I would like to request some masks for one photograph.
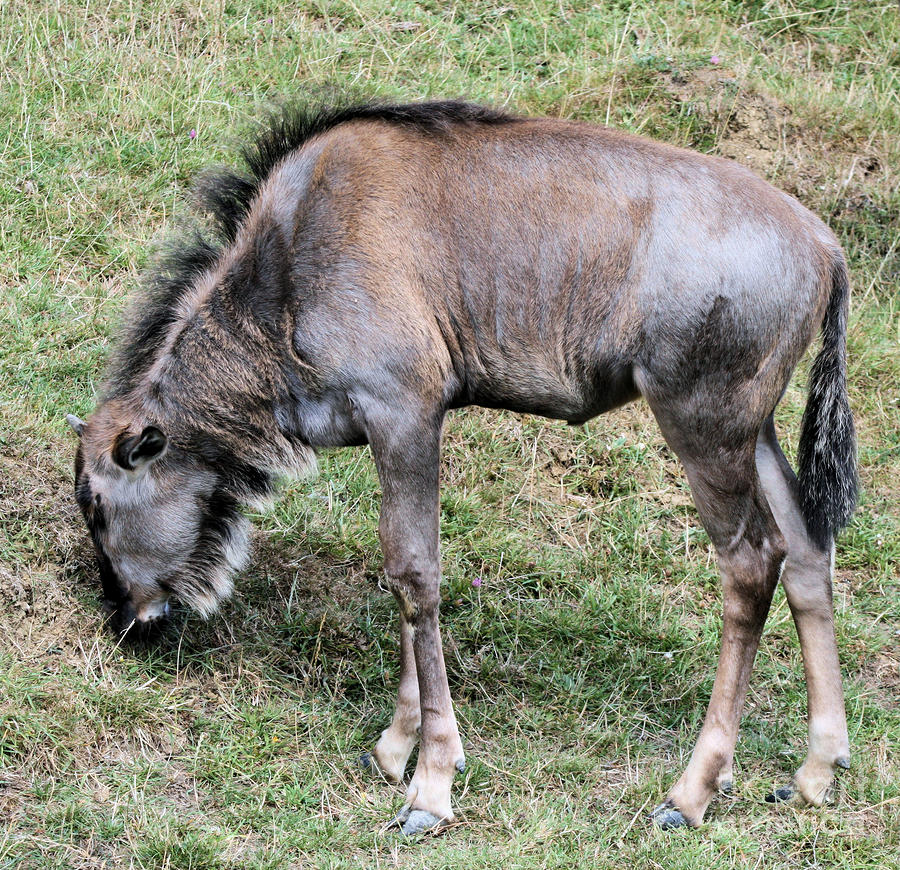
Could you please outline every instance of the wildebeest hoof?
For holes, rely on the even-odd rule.
[[[391,784],[396,781],[386,773],[379,764],[374,752],[367,752],[361,754],[357,761],[359,768],[366,773],[373,775]]]
[[[412,836],[429,831],[437,831],[446,826],[445,820],[444,820],[427,811],[421,810],[412,810],[401,827],[402,833],[406,836]]]
[[[790,785],[773,790],[775,791],[766,796],[765,800],[770,803],[786,802],[792,799],[794,795],[794,789]]]
[[[430,831],[437,831],[449,824],[444,820],[425,810],[410,809],[408,806],[404,806],[392,821],[389,827],[399,827],[401,832],[405,836],[412,836]]]
[[[731,795],[733,791],[733,781],[729,780],[722,780],[718,785],[718,791],[725,795]]]
[[[380,769],[372,753],[370,752],[364,752],[358,758],[357,763],[360,769],[367,772],[372,772],[380,774]]]
[[[676,828],[690,826],[690,824],[680,811],[669,803],[663,803],[653,810],[651,817],[655,825],[662,830],[668,830]]]
[[[835,761],[835,765],[840,768],[845,769],[850,769],[850,759],[847,757],[841,756],[843,757],[838,757]]]

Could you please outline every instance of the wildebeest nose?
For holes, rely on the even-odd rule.
[[[137,622],[137,614],[132,602],[127,598],[116,601],[111,599],[105,599],[104,604],[110,615],[110,626],[118,636],[128,631],[130,627]]]
[[[110,610],[109,625],[118,642],[129,646],[136,645],[140,646],[154,641],[165,633],[170,611],[168,602],[164,603],[150,615],[146,618],[140,618],[138,612],[133,603],[128,597],[118,602],[106,600],[106,606]]]

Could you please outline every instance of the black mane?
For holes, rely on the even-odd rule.
[[[201,176],[195,189],[197,204],[212,220],[216,237],[209,239],[198,229],[192,229],[186,238],[169,242],[158,255],[145,280],[145,290],[129,314],[127,324],[108,369],[105,399],[121,396],[133,389],[141,375],[153,362],[170,326],[176,321],[179,303],[193,286],[197,278],[215,264],[225,246],[234,242],[260,188],[281,160],[314,137],[338,126],[356,120],[376,120],[412,128],[431,135],[446,135],[459,125],[481,124],[494,125],[515,122],[516,116],[458,99],[406,104],[367,102],[326,104],[320,101],[291,103],[269,116],[262,131],[241,153],[246,170],[221,169],[208,171]]]
[[[416,129],[432,135],[448,134],[457,125],[480,124],[496,125],[515,121],[515,116],[490,108],[458,100],[446,100],[408,104],[368,102],[340,106],[296,103],[287,105],[276,114],[270,115],[264,128],[253,143],[242,150],[242,156],[250,175],[223,172],[205,177],[200,194],[202,203],[218,222],[220,231],[227,241],[234,241],[236,233],[260,187],[281,160],[314,137],[340,125],[357,120],[375,120]]]

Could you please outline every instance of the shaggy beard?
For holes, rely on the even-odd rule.
[[[249,539],[250,523],[238,509],[237,501],[222,490],[215,493],[207,508],[197,544],[187,562],[168,582],[173,594],[205,618],[210,616],[233,591],[233,575],[245,567],[249,557]]]
[[[186,563],[166,583],[174,595],[206,619],[233,593],[233,575],[245,567],[249,558],[249,540],[250,524],[239,508],[240,503],[260,510],[271,504],[277,490],[276,473],[291,477],[312,476],[317,470],[315,451],[307,445],[297,442],[277,471],[262,468],[229,454],[219,455],[219,485],[206,506],[198,541]]]

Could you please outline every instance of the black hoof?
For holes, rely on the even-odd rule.
[[[385,774],[379,765],[373,753],[369,752],[364,752],[357,760],[358,767],[365,772],[381,778],[388,783],[393,781]]]
[[[845,769],[850,769],[850,759],[847,757],[840,757],[835,760],[835,765],[840,768]]]
[[[438,831],[447,826],[447,822],[443,819],[436,816],[428,811],[411,809],[405,805],[387,827],[399,827],[401,832],[405,836],[412,836],[431,831]]]
[[[403,825],[408,819],[412,810],[408,806],[404,806],[398,813],[386,826],[388,829],[396,827],[402,828]]]
[[[650,815],[655,825],[662,830],[667,830],[689,826],[689,822],[687,820],[677,808],[666,803],[659,805]]]
[[[721,782],[718,786],[718,791],[725,795],[731,795],[733,791],[733,782],[729,780]]]
[[[424,810],[412,810],[409,814],[407,819],[401,827],[402,833],[406,836],[412,836],[430,831],[437,831],[445,826],[444,820]]]
[[[765,800],[770,803],[785,802],[791,800],[794,795],[794,789],[790,786],[786,786],[775,790],[774,792],[766,796]]]

